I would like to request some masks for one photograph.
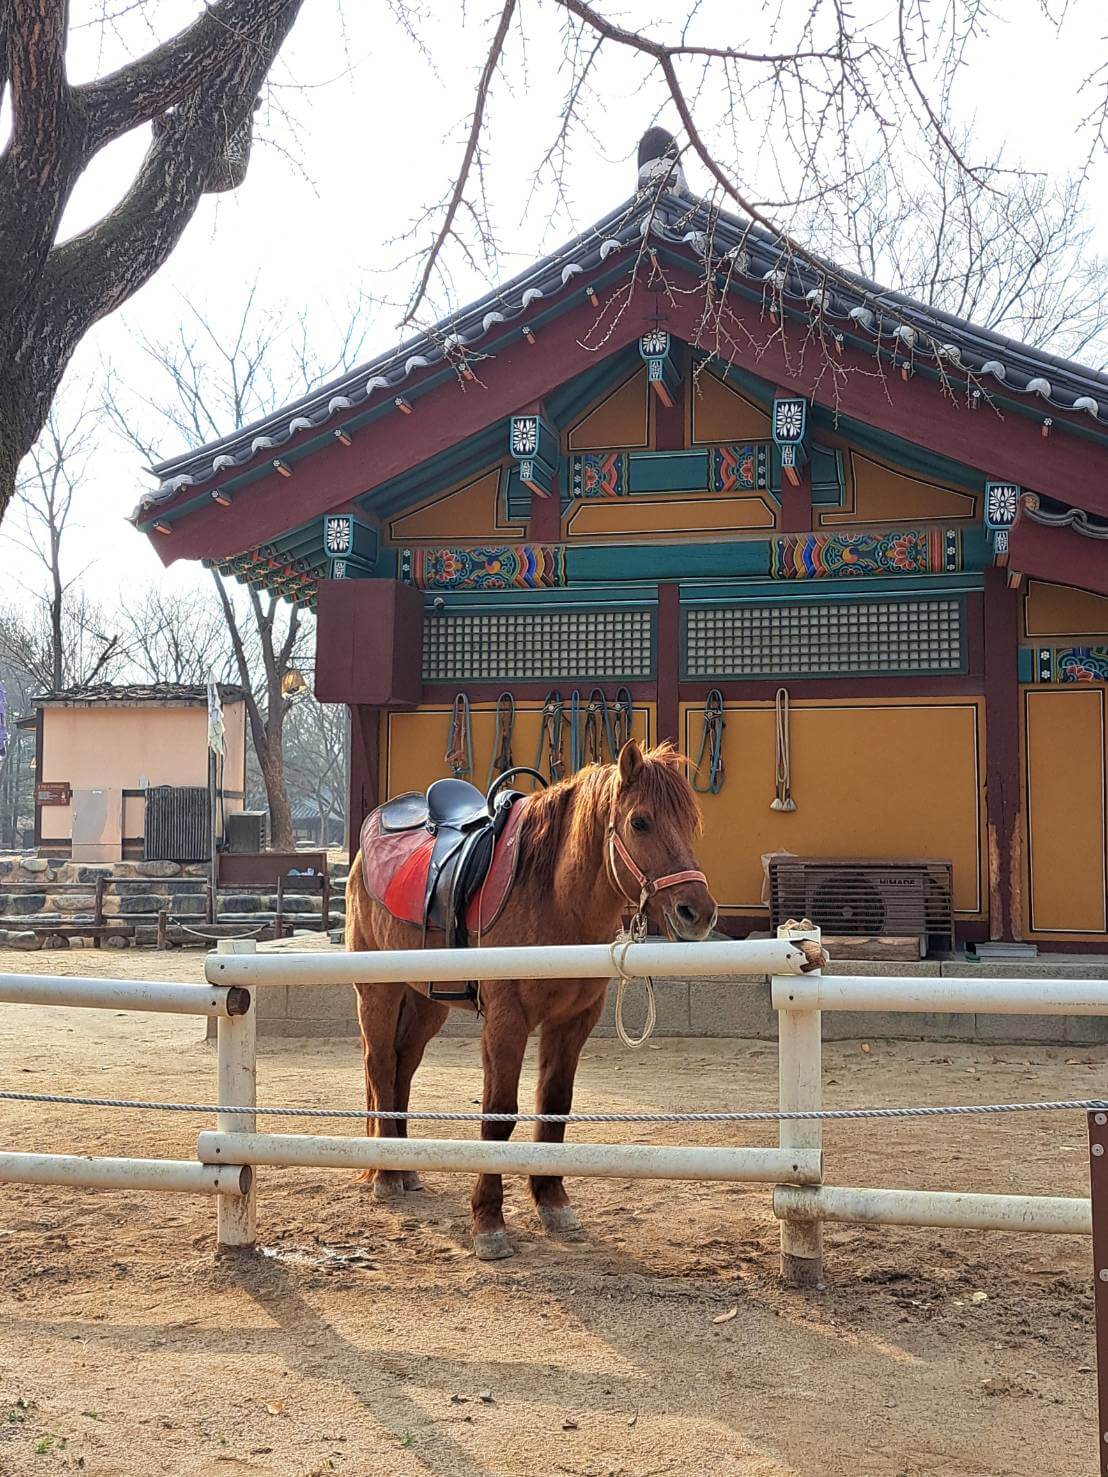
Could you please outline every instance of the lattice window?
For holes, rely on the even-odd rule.
[[[824,676],[857,673],[956,673],[963,670],[962,609],[958,599],[936,599],[830,603],[789,603],[691,608],[686,615],[685,671],[689,678]]]
[[[651,611],[639,610],[428,615],[424,624],[423,676],[426,681],[584,679],[630,679],[650,677],[653,671],[653,620]]]

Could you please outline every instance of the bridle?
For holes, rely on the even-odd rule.
[[[637,942],[645,938],[647,932],[646,907],[651,898],[661,891],[689,882],[700,882],[707,888],[707,876],[698,869],[689,869],[665,875],[656,879],[648,879],[635,862],[617,833],[616,822],[618,790],[612,801],[607,831],[606,861],[611,881],[626,901],[636,908],[629,926],[629,935]],[[627,891],[620,878],[616,863],[618,858],[640,888],[638,898]]]

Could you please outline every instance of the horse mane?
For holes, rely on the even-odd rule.
[[[566,779],[528,797],[520,826],[520,874],[544,886],[552,886],[556,864],[564,856],[580,867],[596,861],[596,836],[605,832],[619,779],[617,763],[602,764],[589,764]],[[643,751],[643,764],[633,782],[633,787],[661,824],[670,826],[683,836],[699,835],[703,819],[687,774],[689,762],[669,740]]]

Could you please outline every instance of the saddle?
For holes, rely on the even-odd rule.
[[[516,774],[534,771],[512,768],[500,776],[486,795],[467,781],[455,777],[435,781],[425,793],[409,792],[387,802],[367,816],[360,838],[364,882],[370,895],[396,919],[421,927],[425,944],[430,931],[441,934],[445,947],[467,947],[470,937],[490,928],[502,912],[515,878],[518,861],[518,830],[527,797],[504,784]],[[476,982],[467,982],[458,988],[427,986],[428,998],[477,1007]]]

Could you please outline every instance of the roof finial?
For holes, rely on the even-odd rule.
[[[640,188],[656,183],[663,183],[664,188],[671,190],[686,190],[686,182],[678,157],[679,153],[676,141],[668,131],[660,127],[652,127],[643,135],[638,148],[638,180]]]

